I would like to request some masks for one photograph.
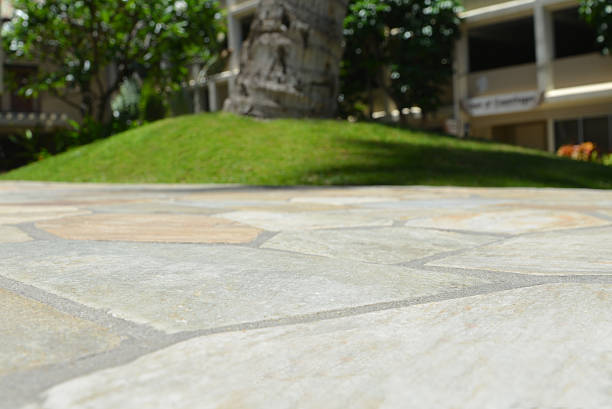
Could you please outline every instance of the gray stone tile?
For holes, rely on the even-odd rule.
[[[69,216],[89,214],[90,212],[76,207],[66,206],[41,206],[23,205],[19,206],[11,205],[0,205],[0,225],[7,224],[13,224],[26,223],[35,221],[56,219]]]
[[[362,205],[363,208],[400,210],[407,209],[456,209],[475,208],[502,204],[507,202],[500,199],[487,199],[475,197],[470,198],[463,198],[421,199],[413,200],[389,201],[377,203],[367,203]]]
[[[437,294],[481,284],[483,280],[450,274],[423,272],[400,267],[385,266],[241,247],[130,243],[80,242],[35,242],[0,246],[0,269],[3,275],[86,305],[107,310],[115,316],[152,326],[168,332],[201,329],[375,303]]]
[[[462,234],[458,233],[402,227],[390,228],[335,230],[324,230],[300,232],[282,232],[266,242],[262,247],[330,257],[356,260],[365,262],[385,264],[395,264],[429,256],[442,252],[462,249],[484,244],[497,239],[491,236]]]
[[[179,204],[174,202],[142,202],[138,203],[125,203],[105,205],[95,206],[97,205],[89,206],[86,209],[101,213],[137,214],[202,214],[207,215],[215,213],[215,209],[210,209]]]
[[[238,222],[250,225],[270,231],[305,230],[331,228],[354,227],[381,226],[389,226],[393,224],[393,220],[383,217],[377,217],[373,215],[362,215],[342,210],[336,211],[310,212],[297,213],[293,212],[246,211],[240,211],[218,214],[217,216]]]
[[[464,211],[445,215],[413,219],[407,222],[407,226],[474,231],[481,232],[518,234],[529,232],[555,230],[584,227],[591,227],[605,225],[611,222],[576,212],[538,209],[522,209],[518,208],[493,211]]]
[[[93,323],[67,315],[41,303],[28,299],[0,288],[0,334],[2,346],[0,348],[0,376],[41,366],[77,359],[81,357],[111,349],[117,346],[121,341],[120,337]]]
[[[490,245],[429,263],[431,265],[449,267],[484,269],[499,271],[541,275],[571,275],[612,274],[612,227],[592,229],[539,233],[512,238],[502,242]]]
[[[0,243],[13,243],[24,242],[32,240],[32,238],[17,227],[0,225]]]
[[[44,394],[41,401],[27,409],[116,408],[248,408],[283,409],[450,408],[608,408],[612,399],[612,286],[596,285],[560,284],[528,288],[302,325],[223,334],[193,339],[143,357],[123,366],[97,372],[54,387]]]
[[[340,206],[355,205],[359,205],[373,203],[391,203],[399,200],[392,197],[386,197],[382,195],[372,196],[347,196],[340,194],[335,196],[304,196],[291,199],[291,202],[296,203],[322,204]]]

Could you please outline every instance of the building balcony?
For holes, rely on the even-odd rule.
[[[515,66],[499,68],[490,70],[475,72],[468,75],[468,94],[469,98],[499,94],[504,94],[528,91],[533,91],[538,89],[537,78],[537,69],[535,64],[525,64]]]
[[[0,128],[14,128],[18,129],[29,128],[45,128],[47,129],[67,126],[69,121],[68,115],[63,113],[44,113],[22,112],[0,112]]]

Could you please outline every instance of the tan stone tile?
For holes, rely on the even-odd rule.
[[[48,221],[37,223],[37,227],[65,239],[80,240],[107,240],[153,242],[219,243],[245,243],[254,240],[260,232],[258,229],[223,219],[204,216],[188,215],[99,214],[94,215],[71,217],[53,221]]]
[[[14,243],[31,241],[32,239],[31,237],[16,227],[10,226],[4,226],[0,225],[0,243]]]
[[[514,209],[498,211],[459,212],[452,214],[434,217],[413,219],[407,222],[406,226],[435,228],[442,229],[468,230],[482,232],[518,234],[528,232],[544,231],[597,226],[609,224],[609,222],[604,220],[576,212],[535,209]]]
[[[86,404],[88,409],[121,408],[125,409],[208,408],[280,409],[463,408],[609,408],[612,396],[610,373],[612,369],[612,289],[610,285],[560,284],[533,287],[313,323],[215,335],[192,339],[148,355],[122,366],[101,371],[55,386],[43,394],[41,401],[27,409],[77,409]]]
[[[121,338],[106,329],[87,321],[67,315],[41,303],[28,299],[0,288],[0,330],[2,347],[0,347],[0,376],[13,372],[26,370],[35,367],[77,359],[81,357],[111,349],[119,345]]]

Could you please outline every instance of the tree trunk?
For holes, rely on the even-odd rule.
[[[339,64],[343,53],[342,40],[342,26],[349,0],[262,0],[259,7],[248,38],[243,45],[241,53],[241,70],[225,108],[231,112],[265,118],[280,117],[329,117],[334,115],[337,105]]]

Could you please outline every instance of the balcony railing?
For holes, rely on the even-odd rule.
[[[0,126],[29,127],[55,127],[68,125],[69,118],[67,114],[61,113],[40,113],[8,112],[0,112]]]

